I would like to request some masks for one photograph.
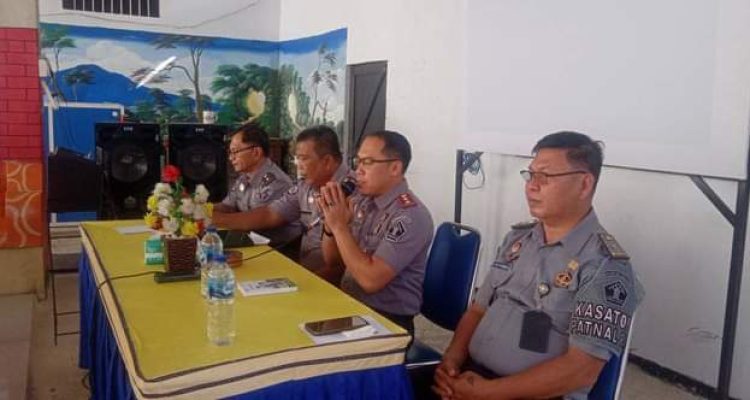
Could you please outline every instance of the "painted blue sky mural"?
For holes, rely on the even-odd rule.
[[[330,124],[340,129],[343,125],[347,29],[342,29],[306,38],[279,42],[260,41],[168,34],[66,25],[42,24],[42,52],[56,73],[55,79],[48,78],[52,91],[61,93],[67,101],[119,103],[125,105],[133,117],[144,122],[194,122],[204,110],[216,111],[220,123],[235,124],[253,120],[261,124],[272,134],[290,137],[302,127],[320,123]],[[139,89],[135,84],[160,63],[173,55],[177,60]],[[200,93],[199,102],[195,93]]]

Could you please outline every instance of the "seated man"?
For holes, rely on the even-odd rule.
[[[264,130],[257,125],[251,123],[244,125],[232,134],[228,152],[228,157],[235,171],[239,174],[228,194],[222,202],[214,205],[214,213],[213,222],[216,226],[231,228],[229,221],[235,217],[237,212],[246,212],[264,206],[281,197],[292,185],[291,179],[275,164],[268,157],[270,145],[268,136]],[[301,229],[299,224],[288,224],[258,232],[268,237],[272,243],[284,243],[298,237]]]
[[[273,228],[296,222],[302,225],[302,236],[299,261],[302,265],[332,282],[337,283],[335,274],[331,274],[324,264],[321,248],[321,227],[318,209],[315,203],[320,187],[330,181],[341,181],[351,173],[343,161],[336,133],[329,127],[323,125],[305,129],[296,136],[295,155],[299,174],[305,178],[290,188],[278,199],[267,206],[255,208],[248,212],[233,214],[214,213],[214,222],[221,226],[231,229],[253,230]]]
[[[388,131],[381,131],[364,135],[354,162],[359,193],[351,198],[351,210],[341,187],[334,183],[327,184],[321,191],[319,206],[323,212],[325,220],[323,248],[328,265],[343,264],[345,270],[341,285],[342,289],[413,334],[413,318],[420,310],[426,258],[433,234],[433,223],[429,211],[409,189],[404,175],[411,158],[411,148],[406,138],[399,133]]]
[[[434,391],[444,398],[500,399],[564,397],[568,399],[584,399],[610,356],[623,354],[633,314],[643,295],[643,291],[622,248],[601,226],[591,205],[602,164],[602,151],[600,145],[581,133],[559,132],[542,138],[533,149],[534,158],[527,170],[520,172],[526,182],[525,193],[530,213],[539,221],[515,225],[498,249],[496,257],[472,305],[462,318],[435,374]]]

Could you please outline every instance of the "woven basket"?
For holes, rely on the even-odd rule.
[[[184,237],[176,238],[164,237],[164,251],[166,272],[191,272],[195,270],[197,265],[196,260],[197,240],[193,237]]]

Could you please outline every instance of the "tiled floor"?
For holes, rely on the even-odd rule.
[[[52,300],[50,295],[49,299],[34,303],[31,361],[28,393],[30,399],[87,399],[88,391],[84,384],[86,373],[77,367],[78,353],[78,335],[61,336],[56,347],[53,342]],[[699,398],[649,375],[636,366],[630,365],[626,372],[624,385],[621,399],[632,400],[658,399],[662,400],[683,399],[695,399]],[[59,309],[63,311],[70,310],[77,310],[77,274],[58,276],[57,282]],[[439,349],[444,349],[450,339],[450,332],[445,331],[420,318],[417,322],[417,335],[429,344]],[[61,330],[77,330],[78,319],[76,315],[61,318]]]

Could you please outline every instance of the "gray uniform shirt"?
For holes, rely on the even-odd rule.
[[[620,355],[625,345],[633,313],[643,296],[643,290],[625,254],[601,226],[593,210],[558,243],[545,244],[541,223],[516,228],[507,235],[475,299],[475,303],[486,310],[470,342],[469,351],[472,359],[500,375],[514,374],[565,353],[571,345],[595,357],[606,360],[613,354]],[[519,344],[524,313],[530,310],[541,310],[551,317],[552,326],[546,354],[522,349]],[[565,399],[586,399],[590,387],[566,395]],[[613,247],[621,253],[613,253]]]
[[[383,259],[397,274],[382,290],[372,294],[365,293],[347,270],[343,276],[341,286],[343,290],[374,309],[398,315],[411,316],[419,312],[422,300],[422,291],[427,253],[433,236],[433,222],[428,210],[423,204],[408,188],[406,180],[389,192],[377,197],[357,195],[354,199],[354,216],[351,226],[351,230],[361,249],[369,255]]]
[[[299,221],[302,227],[303,233],[300,248],[300,263],[308,269],[315,271],[323,267],[324,263],[321,246],[322,234],[322,222],[308,230],[309,224],[321,216],[315,203],[319,193],[319,188],[312,187],[305,179],[290,188],[282,197],[270,204],[270,208],[281,215],[287,221]],[[332,180],[339,182],[351,174],[349,168],[342,162],[335,172]]]
[[[258,169],[251,173],[243,173],[238,176],[228,194],[221,203],[241,212],[246,212],[259,207],[267,205],[273,201],[282,197],[292,185],[291,179],[274,163],[270,159],[266,158]],[[297,237],[301,231],[299,223],[292,223],[281,227],[258,231],[263,235],[269,237],[274,244],[284,243]]]

